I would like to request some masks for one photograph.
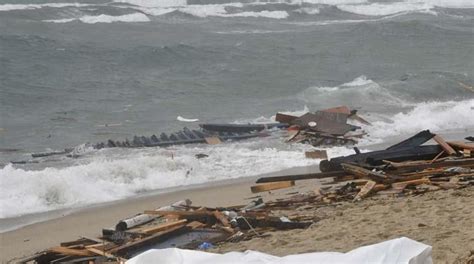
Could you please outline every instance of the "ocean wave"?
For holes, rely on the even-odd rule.
[[[277,139],[268,138],[259,140],[210,146],[205,145],[187,146],[179,146],[167,149],[161,148],[130,150],[123,150],[127,153],[114,154],[114,149],[99,151],[92,156],[90,162],[78,161],[85,164],[78,164],[64,168],[47,168],[37,171],[22,169],[9,165],[0,170],[0,187],[2,191],[0,195],[0,218],[6,218],[24,214],[51,210],[55,209],[76,207],[96,203],[116,200],[153,190],[173,187],[256,175],[293,167],[317,164],[317,161],[304,158],[304,150],[311,147],[299,144],[289,145]],[[197,153],[204,153],[210,156],[204,159],[195,159]]]
[[[50,7],[51,8],[75,7],[80,7],[91,6],[91,4],[73,3],[47,3],[43,4],[0,4],[0,11],[6,11],[21,10],[25,10],[38,9]]]
[[[91,24],[102,23],[125,22],[147,22],[151,20],[145,14],[139,13],[133,13],[119,16],[112,16],[103,14],[96,16],[85,16],[78,18],[63,19],[49,20],[44,20],[44,22],[61,23],[66,23],[76,21],[80,21],[84,23]]]
[[[373,126],[367,128],[371,137],[383,139],[389,137],[399,135],[410,134],[418,132],[425,129],[429,129],[434,132],[450,131],[454,130],[469,131],[474,132],[474,99],[468,99],[470,100],[438,102],[423,102],[419,103],[410,110],[405,112],[401,112],[389,117],[388,120],[373,121]]]
[[[338,4],[337,8],[343,11],[359,15],[374,16],[385,16],[403,13],[427,13],[435,15],[438,13],[434,10],[436,7],[449,8],[474,8],[474,1],[458,0],[453,1],[447,0],[408,0],[401,2],[378,3],[344,4]]]
[[[404,107],[412,105],[411,103],[396,96],[391,92],[377,83],[363,75],[362,75],[349,82],[333,87],[325,87],[317,86],[308,88],[298,94],[298,98],[307,103],[318,105],[321,107],[330,107],[335,105],[346,104],[356,107],[362,107],[365,109],[384,109],[389,106],[396,107]]]
[[[420,12],[436,14],[435,12],[431,11],[434,7],[434,6],[425,3],[419,2],[414,3],[398,2],[392,3],[375,3],[360,5],[338,5],[337,8],[343,11],[356,14],[370,16],[383,16],[392,15],[400,13],[415,12]]]

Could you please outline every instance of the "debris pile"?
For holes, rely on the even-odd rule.
[[[193,206],[190,200],[182,200],[171,205],[144,212],[118,222],[114,228],[103,229],[101,238],[83,238],[63,243],[20,261],[19,263],[35,262],[40,263],[99,263],[109,261],[122,262],[147,250],[174,247],[188,249],[207,249],[217,243],[226,242],[236,242],[257,237],[265,237],[267,231],[291,229],[304,229],[321,218],[315,215],[315,209],[345,201],[358,201],[372,195],[400,196],[405,195],[416,195],[431,191],[464,187],[474,184],[474,142],[446,141],[441,137],[425,130],[385,150],[363,153],[357,150],[355,155],[330,159],[325,166],[321,161],[321,172],[317,173],[259,178],[251,189],[252,193],[257,193],[292,187],[299,180],[332,178],[332,181],[319,184],[315,189],[305,193],[297,192],[287,193],[288,197],[265,202],[258,196],[247,205],[212,208]],[[431,139],[435,141],[437,145],[421,145]]]
[[[321,203],[345,200],[359,200],[369,195],[376,194],[393,195],[416,194],[443,189],[461,188],[470,185],[474,185],[474,143],[458,141],[446,142],[441,136],[432,134],[428,129],[384,150],[362,153],[357,149],[354,155],[339,157],[321,161],[320,165],[321,173],[260,178],[256,183],[264,183],[256,186],[262,189],[271,188],[277,183],[293,182],[297,180],[333,178],[329,185],[316,191]],[[435,141],[437,145],[421,145],[431,139]]]
[[[347,123],[348,120],[355,120],[360,123],[370,125],[370,123],[358,115],[356,110],[351,110],[346,106],[332,108],[318,111],[314,113],[307,113],[299,117],[278,113],[275,120],[289,125],[289,130],[294,132],[287,141],[290,142],[294,142],[307,143],[317,147],[324,146],[353,145],[357,143],[357,139],[363,137],[366,133],[352,133],[355,131],[361,129],[361,127],[353,125]]]
[[[306,143],[315,146],[327,146],[352,145],[357,143],[357,139],[363,137],[366,133],[353,133],[361,127],[353,125],[347,123],[348,120],[354,120],[359,123],[369,125],[371,124],[361,117],[357,115],[356,110],[351,110],[346,106],[332,108],[318,111],[314,113],[307,113],[299,117],[277,113],[276,118],[277,123],[255,124],[227,124],[207,123],[199,124],[200,129],[190,129],[186,127],[177,132],[171,133],[162,133],[158,136],[154,134],[151,136],[135,136],[131,139],[119,140],[110,139],[105,142],[102,142],[91,145],[93,149],[115,148],[169,147],[173,145],[196,144],[202,143],[213,144],[217,144],[227,141],[234,141],[267,136],[272,132],[288,128],[291,136],[286,142],[293,142]],[[54,151],[32,154],[32,158],[38,158],[56,155],[65,155],[69,157],[77,157],[74,148],[67,148],[60,151]],[[34,163],[31,161],[13,161],[12,163],[20,164],[27,163]]]
[[[236,242],[250,239],[256,236],[262,237],[266,231],[275,230],[300,229],[306,228],[311,225],[313,221],[301,221],[291,220],[284,216],[276,216],[271,208],[274,204],[266,205],[262,199],[255,200],[244,206],[235,206],[224,208],[213,208],[192,206],[191,201],[187,199],[170,205],[153,210],[148,210],[142,213],[118,222],[114,228],[103,229],[101,238],[87,238],[83,237],[77,240],[62,243],[58,246],[50,248],[33,256],[21,260],[17,263],[100,263],[108,261],[122,262],[147,250],[174,247],[189,249],[205,249],[211,247],[216,243],[226,241]]]

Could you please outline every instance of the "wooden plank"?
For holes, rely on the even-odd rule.
[[[277,122],[284,123],[289,123],[293,121],[294,119],[298,118],[297,116],[287,115],[288,114],[277,113],[275,119]]]
[[[438,135],[435,135],[433,138],[443,149],[448,155],[454,155],[458,153],[442,138],[442,137]]]
[[[448,160],[440,162],[429,163],[419,164],[413,164],[403,165],[401,164],[397,165],[397,169],[393,172],[398,173],[416,170],[421,170],[429,168],[433,168],[454,167],[474,167],[474,158],[469,158],[471,159],[466,159]]]
[[[53,247],[49,249],[49,251],[65,255],[80,256],[91,256],[95,255],[95,254],[86,250],[77,249],[73,249],[61,246],[56,246],[58,247]]]
[[[423,178],[421,179],[412,180],[408,181],[404,181],[400,182],[392,183],[392,188],[400,188],[400,186],[406,186],[404,187],[411,185],[429,184],[432,182],[427,178]]]
[[[321,110],[319,111],[323,112],[340,113],[350,115],[351,113],[350,109],[346,106],[339,106],[337,107],[329,108],[327,109]]]
[[[251,189],[252,193],[255,193],[267,191],[279,189],[286,188],[296,185],[294,181],[281,181],[283,182],[278,182],[268,183],[252,186],[251,185]]]
[[[467,149],[473,151],[474,151],[474,143],[472,142],[453,141],[452,141],[450,141],[446,143],[453,147],[464,150]]]
[[[356,201],[360,200],[368,195],[373,189],[376,185],[377,183],[374,181],[368,180],[366,183],[361,189],[357,195],[355,196],[354,201]]]
[[[213,145],[217,144],[221,144],[222,142],[220,138],[216,136],[212,137],[206,137],[204,138],[207,143],[208,144]]]
[[[229,227],[231,226],[226,216],[222,213],[218,211],[214,211],[213,213],[217,220],[222,223],[224,227]]]
[[[474,151],[472,151],[469,149],[464,149],[463,152],[463,156],[467,158],[471,157],[472,155],[473,152],[474,154]]]
[[[327,160],[328,158],[326,150],[316,150],[312,151],[309,151],[305,152],[305,156],[306,158],[317,159],[325,159]]]
[[[112,254],[106,252],[102,250],[96,248],[90,247],[91,248],[87,248],[87,250],[93,253],[101,256],[105,256],[109,258],[114,258],[116,257]]]
[[[143,212],[146,214],[155,215],[175,215],[180,217],[191,216],[203,216],[212,215],[212,212],[204,211],[196,211],[198,210],[190,211],[161,211],[151,210],[147,210]]]
[[[147,234],[152,234],[157,232],[166,230],[167,229],[181,225],[184,225],[187,221],[186,219],[182,219],[180,220],[166,223],[151,227],[143,229],[138,232],[141,232]]]
[[[193,221],[189,223],[185,226],[192,228],[190,229],[202,228],[206,226],[207,225],[203,223],[198,221]]]
[[[109,251],[109,253],[124,256],[128,254],[126,253],[147,245],[154,244],[167,239],[175,235],[185,232],[190,229],[183,226],[177,226],[165,231],[158,232],[148,237],[129,243],[123,245],[113,249]]]
[[[314,173],[307,174],[291,175],[280,176],[268,177],[260,178],[255,182],[258,183],[276,182],[283,181],[294,181],[299,180],[318,179],[334,177],[347,176],[347,173],[343,171],[333,171],[335,172]]]
[[[381,173],[368,170],[364,168],[350,164],[344,163],[340,164],[346,172],[354,175],[361,178],[368,178],[377,182],[387,183],[393,181],[388,175],[385,175]]]

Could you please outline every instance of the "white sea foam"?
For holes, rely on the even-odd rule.
[[[159,148],[132,150],[127,150],[119,155],[113,152],[122,151],[112,149],[99,151],[88,160],[78,161],[78,164],[64,168],[47,168],[38,171],[19,169],[9,165],[0,170],[0,190],[0,219],[28,213],[38,212],[61,208],[67,208],[120,199],[146,191],[219,180],[250,176],[293,167],[317,164],[315,160],[306,159],[302,158],[302,152],[310,147],[301,144],[289,145],[280,141],[280,139],[265,138],[259,140],[210,146],[206,145],[186,146],[179,146],[167,149]],[[205,153],[210,157],[203,159],[195,159],[194,154]]]
[[[140,13],[131,13],[133,14],[129,14],[118,16],[112,16],[103,14],[96,16],[85,16],[78,18],[64,19],[48,20],[44,20],[44,22],[61,23],[66,23],[74,21],[80,21],[84,23],[91,24],[102,23],[125,22],[147,22],[151,20],[144,14]]]
[[[57,8],[70,7],[78,7],[91,6],[91,4],[71,3],[47,3],[43,4],[1,4],[0,7],[0,11],[24,10],[35,9],[39,9],[47,7]]]
[[[360,76],[351,81],[334,87],[322,87],[318,86],[309,88],[298,94],[299,98],[306,103],[310,103],[319,105],[322,107],[329,107],[342,104],[348,104],[354,107],[363,106],[370,109],[383,109],[389,106],[407,106],[411,105],[410,103],[401,99],[394,95],[387,89],[365,76]]]
[[[384,138],[399,135],[415,133],[425,129],[429,129],[434,132],[438,132],[454,130],[474,132],[474,99],[469,100],[440,102],[426,102],[420,103],[410,110],[406,112],[399,113],[389,117],[389,121],[374,121],[372,127],[368,127],[370,137],[379,138]]]
[[[188,5],[186,0],[114,0],[114,2],[122,3],[126,3],[138,6],[149,7],[176,7]]]
[[[408,2],[394,2],[390,3],[376,3],[356,5],[337,5],[337,8],[343,11],[361,15],[374,16],[384,16],[396,14],[400,13],[415,12],[424,12],[435,13],[431,10],[434,6],[426,3],[420,2],[406,3]]]

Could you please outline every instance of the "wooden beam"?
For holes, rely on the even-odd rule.
[[[436,134],[433,138],[443,149],[448,155],[456,155],[457,153],[441,136],[437,135]]]
[[[344,163],[340,164],[346,172],[354,175],[361,178],[368,178],[374,181],[382,183],[387,183],[393,181],[393,179],[387,175],[377,172],[371,171],[361,167],[350,164]]]
[[[316,150],[312,151],[309,151],[305,152],[305,156],[306,158],[317,159],[325,159],[327,160],[328,158],[326,150]]]
[[[282,182],[278,182],[268,183],[252,186],[251,185],[251,189],[252,193],[255,193],[267,191],[279,189],[286,188],[296,185],[294,181],[284,181]]]
[[[377,183],[374,181],[368,180],[366,183],[361,189],[357,195],[355,196],[354,201],[356,201],[360,200],[368,195],[373,189],[376,185]]]
[[[61,255],[66,255],[71,256],[69,255],[76,256],[94,256],[95,254],[86,250],[74,249],[66,248],[68,247],[56,246],[58,247],[53,247],[48,250],[55,253],[63,254]]]
[[[226,216],[222,213],[218,211],[214,211],[213,213],[217,220],[222,223],[224,227],[229,227],[231,226]]]
[[[138,232],[141,232],[147,234],[152,234],[161,231],[167,230],[167,229],[181,225],[184,225],[187,221],[186,219],[182,219],[180,220],[166,223],[151,227],[143,229]]]
[[[110,258],[115,258],[115,256],[102,250],[95,248],[91,247],[86,249],[91,252],[100,256],[104,256]]]
[[[207,143],[208,144],[213,145],[217,144],[221,144],[222,142],[220,138],[216,136],[212,136],[214,137],[206,137],[204,138]]]
[[[429,184],[432,182],[427,178],[424,178],[420,179],[412,180],[408,181],[404,181],[400,182],[392,183],[392,188],[400,188],[400,186],[418,185],[423,184]]]
[[[180,217],[191,216],[203,216],[212,215],[212,212],[202,210],[202,211],[195,210],[193,211],[161,211],[151,210],[147,210],[143,212],[146,214],[155,215],[175,215]]]
[[[335,172],[314,173],[305,174],[293,175],[277,176],[260,178],[255,182],[258,183],[276,182],[283,181],[293,181],[300,180],[317,179],[346,176],[348,175],[346,172],[342,171],[333,171]]]
[[[464,149],[468,149],[469,150],[474,151],[474,144],[473,142],[469,142],[455,141],[450,141],[446,143],[453,147],[464,150]]]

